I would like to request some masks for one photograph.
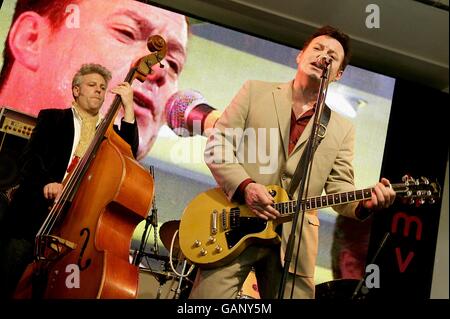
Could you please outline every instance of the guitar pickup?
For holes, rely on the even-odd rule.
[[[222,230],[224,230],[224,232],[227,228],[227,214],[225,209],[223,209],[222,212],[221,216]]]

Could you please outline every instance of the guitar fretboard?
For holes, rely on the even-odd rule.
[[[372,194],[372,187],[364,189],[320,196],[308,198],[302,201],[301,205],[302,210],[305,211],[312,210],[320,208],[324,208],[341,204],[349,203],[371,198]],[[293,201],[282,202],[274,204],[274,208],[278,210],[282,214],[290,214],[294,213],[297,204],[297,200],[291,200]]]

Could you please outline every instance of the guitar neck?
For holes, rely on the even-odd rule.
[[[346,192],[331,194],[320,196],[307,198],[301,201],[301,211],[308,211],[315,210],[321,208],[325,208],[347,203],[356,202],[367,199],[370,199],[372,196],[372,192],[373,188],[367,188]],[[282,202],[272,205],[283,215],[289,215],[294,213],[297,205],[297,200],[290,201]],[[403,184],[391,184],[392,188],[397,192],[407,192],[407,187]]]

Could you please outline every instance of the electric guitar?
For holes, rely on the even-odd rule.
[[[286,191],[279,186],[271,185],[266,188],[276,201],[272,206],[282,214],[278,219],[267,221],[257,217],[246,205],[239,205],[235,203],[230,203],[220,188],[211,189],[196,196],[185,209],[180,222],[179,231],[179,241],[182,252],[189,261],[204,268],[212,268],[225,265],[240,254],[246,247],[256,242],[263,242],[267,244],[280,242],[279,236],[275,230],[278,225],[285,222],[291,221],[297,204],[297,200],[290,200]],[[420,181],[405,176],[403,184],[391,184],[398,198],[403,198],[417,205],[427,202],[433,203],[440,195],[440,188],[438,184],[429,182],[426,178],[422,177]],[[302,211],[308,211],[368,199],[372,197],[372,188],[358,190],[308,198],[302,201]]]

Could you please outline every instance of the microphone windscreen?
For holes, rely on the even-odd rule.
[[[165,106],[166,118],[168,126],[175,132],[184,130],[188,129],[187,117],[191,110],[200,104],[207,104],[206,100],[198,91],[192,90],[183,90],[175,93],[168,99]]]

